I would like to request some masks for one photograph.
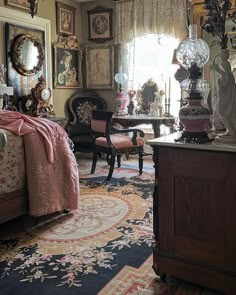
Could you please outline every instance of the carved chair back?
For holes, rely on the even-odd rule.
[[[85,152],[93,152],[93,146],[91,132],[91,118],[93,110],[105,110],[107,106],[106,101],[96,93],[92,91],[83,89],[78,91],[71,96],[67,101],[65,106],[67,114],[69,118],[67,125],[65,128],[67,130],[69,137],[74,143],[74,152],[78,151]]]

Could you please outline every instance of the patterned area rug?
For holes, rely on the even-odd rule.
[[[94,176],[89,175],[91,162],[87,159],[78,159],[81,183],[80,209],[66,214],[55,214],[45,217],[38,218],[22,217],[0,226],[0,295],[27,294],[71,294],[106,295],[111,294],[123,295],[162,294],[166,295],[197,294],[215,294],[205,292],[203,288],[177,281],[173,281],[168,284],[161,283],[152,270],[152,247],[153,243],[152,216],[152,197],[154,181],[154,171],[152,161],[145,161],[143,175],[138,176],[137,159],[131,159],[122,163],[122,168],[116,168],[112,180],[108,183],[106,179],[108,168],[105,160],[100,160]]]

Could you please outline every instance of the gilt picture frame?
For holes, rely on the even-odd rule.
[[[70,47],[72,48],[65,47],[65,43],[55,43],[54,46],[54,88],[83,88],[82,77],[82,53],[79,47]]]
[[[56,13],[57,19],[56,26],[57,34],[65,36],[70,36],[75,34],[75,20],[76,8],[63,3],[57,1],[56,4]]]
[[[97,7],[92,10],[87,11],[88,15],[88,22],[89,34],[88,39],[97,43],[102,43],[106,41],[111,40],[113,39],[112,32],[112,9],[110,8]]]
[[[28,0],[5,0],[5,5],[9,7],[15,8],[29,13],[30,11],[30,2],[29,4]],[[36,4],[36,15],[37,13],[37,2]]]
[[[86,87],[90,89],[114,89],[114,45],[110,44],[105,45],[99,45],[93,46],[89,45],[85,47],[86,71]]]

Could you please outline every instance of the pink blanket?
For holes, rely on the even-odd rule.
[[[67,209],[77,209],[79,196],[79,175],[76,161],[74,155],[69,146],[67,133],[57,124],[51,121],[42,118],[32,117],[16,112],[2,110],[0,113],[0,128],[8,130],[20,136],[24,136],[25,153],[27,174],[28,195],[29,205],[29,214],[36,216],[47,214]]]

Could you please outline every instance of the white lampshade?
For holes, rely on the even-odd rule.
[[[115,76],[115,80],[118,84],[122,84],[126,82],[128,79],[127,74],[123,73],[117,73]]]

